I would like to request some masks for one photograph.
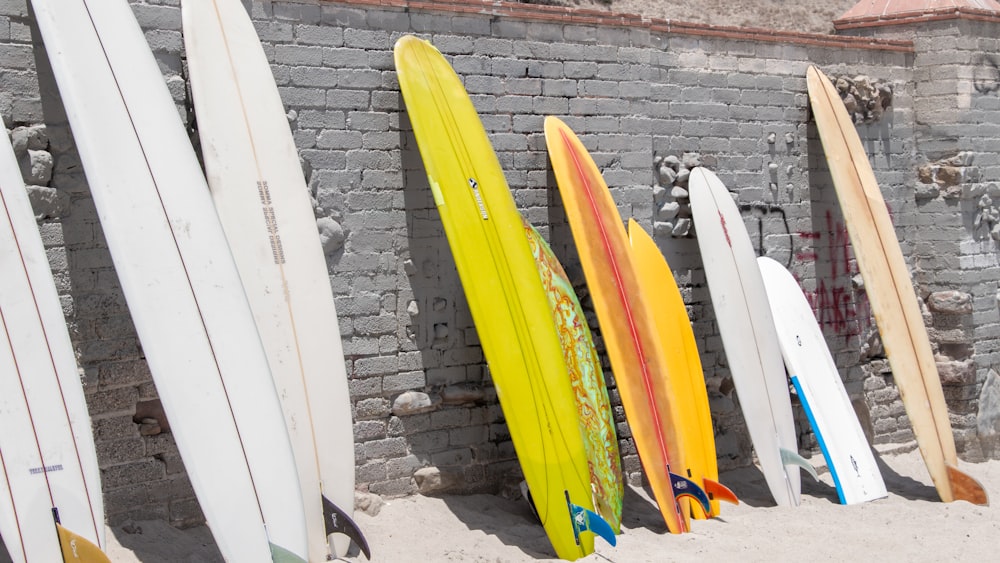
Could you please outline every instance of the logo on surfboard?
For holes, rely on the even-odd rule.
[[[484,221],[489,219],[489,218],[483,201],[478,187],[478,182],[473,178],[469,178],[468,181],[471,190],[475,199],[481,215]]]

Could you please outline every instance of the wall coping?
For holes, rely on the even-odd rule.
[[[911,53],[915,51],[912,41],[828,35],[748,27],[721,26],[648,17],[639,15],[583,8],[520,3],[497,0],[320,0],[321,3],[349,5],[403,10],[449,12],[457,14],[475,14],[514,18],[523,20],[576,25],[595,25],[645,29],[651,32],[761,42],[779,43],[830,48],[848,48]]]
[[[1000,13],[990,10],[965,7],[949,7],[923,10],[918,12],[907,12],[883,15],[867,16],[835,20],[833,24],[836,31],[852,29],[902,25],[920,24],[929,22],[955,19],[990,22],[1000,24]]]

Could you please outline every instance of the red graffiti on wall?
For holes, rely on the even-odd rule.
[[[853,257],[846,226],[826,211],[827,231],[797,232],[800,238],[810,242],[805,245],[812,248],[796,253],[796,259],[816,262],[817,289],[805,293],[821,326],[829,327],[838,334],[846,337],[862,334],[869,326],[871,321],[870,306],[865,292],[854,289],[853,278],[860,273]],[[828,250],[828,256],[823,253],[821,262],[821,250]],[[828,265],[830,271],[824,271]]]

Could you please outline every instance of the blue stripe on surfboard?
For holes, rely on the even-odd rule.
[[[819,444],[833,479],[840,503],[846,504],[842,486],[836,467],[831,458],[826,442],[822,433],[818,426],[812,409],[804,393],[798,377],[793,375],[791,379],[812,428]]]

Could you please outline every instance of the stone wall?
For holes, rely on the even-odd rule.
[[[990,372],[997,349],[997,241],[972,227],[979,196],[996,189],[999,97],[976,64],[961,66],[946,82],[956,87],[950,122],[927,100],[941,88],[922,64],[931,47],[913,34],[877,39],[710,27],[534,5],[471,1],[438,3],[367,0],[254,1],[249,5],[289,114],[319,218],[341,226],[344,243],[329,246],[328,262],[337,302],[354,405],[358,486],[366,492],[392,496],[443,485],[457,491],[505,491],[521,478],[514,453],[433,201],[395,78],[392,55],[393,41],[406,32],[427,38],[447,56],[469,91],[493,142],[519,207],[551,243],[588,308],[587,292],[546,154],[541,125],[546,114],[559,115],[578,132],[604,173],[623,217],[633,217],[654,234],[680,282],[691,315],[709,388],[722,468],[751,464],[751,448],[735,397],[695,241],[684,228],[683,178],[671,177],[697,161],[717,171],[736,196],[758,250],[790,266],[810,295],[855,404],[876,444],[896,444],[912,440],[859,279],[806,98],[805,69],[813,63],[832,76],[867,77],[892,89],[892,102],[880,119],[858,126],[923,296],[936,296],[927,316],[944,363],[956,369],[949,396],[961,447],[973,458],[998,452],[970,445],[991,419],[978,415],[981,395],[1000,405],[1000,378]],[[37,31],[23,0],[0,2],[0,109],[6,126],[43,125],[53,159],[52,186],[69,201],[63,211],[42,221],[80,360],[98,444],[109,522],[156,517],[184,526],[201,518],[170,433],[158,432],[154,388],[124,302]],[[195,125],[185,84],[178,1],[148,0],[132,2],[184,118]],[[624,464],[632,482],[641,480],[641,469],[620,407],[616,411]],[[976,140],[949,149],[939,128],[956,124],[979,127]],[[997,24],[977,21],[983,53],[997,58]],[[971,194],[948,198],[948,167],[958,168]],[[802,410],[798,410],[802,450],[817,450]],[[981,212],[986,231],[1000,219]],[[590,314],[599,349],[601,331]]]

